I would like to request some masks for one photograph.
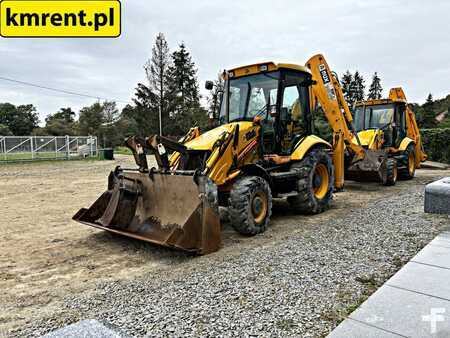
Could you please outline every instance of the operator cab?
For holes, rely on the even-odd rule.
[[[389,100],[372,100],[357,105],[354,114],[354,122],[355,128],[358,133],[365,132],[372,130],[374,133],[379,130],[383,131],[384,139],[383,147],[398,147],[403,139],[406,135],[406,104],[401,102],[393,102]]]
[[[225,80],[224,91],[221,102],[219,116],[219,125],[241,121],[253,121],[261,124],[264,144],[264,153],[286,155],[290,154],[300,139],[312,133],[311,122],[311,116],[309,108],[309,87],[312,83],[310,71],[301,66],[267,63],[237,68],[225,73]]]

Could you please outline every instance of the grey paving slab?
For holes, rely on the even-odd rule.
[[[425,294],[446,299],[450,301],[450,269],[445,269],[413,262],[407,264],[386,283],[386,285],[398,287]]]
[[[72,324],[43,336],[43,338],[109,338],[128,338],[129,336],[119,332],[115,329],[110,326],[106,326],[100,322],[92,319],[88,319]]]
[[[444,238],[434,238],[429,244],[429,245],[433,245],[446,247],[450,247],[450,239]]]
[[[343,321],[340,325],[327,336],[327,338],[347,338],[351,337],[358,338],[392,338],[405,337],[400,335],[399,335],[385,331],[375,327],[349,319]]]
[[[411,261],[438,266],[450,269],[450,247],[441,246],[435,245],[428,245],[420,251]]]
[[[450,301],[445,300],[385,285],[377,291],[355,311],[349,316],[351,318],[382,329],[401,335],[409,337],[420,337],[446,338],[450,337]],[[433,318],[438,320],[434,322],[435,326],[430,322]]]
[[[436,238],[444,240],[449,240],[450,242],[450,231],[445,231],[443,232],[437,236],[436,237]],[[449,221],[450,223],[450,220]]]

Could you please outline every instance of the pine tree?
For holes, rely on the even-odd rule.
[[[426,102],[422,105],[423,110],[422,123],[421,127],[424,128],[432,128],[436,127],[437,123],[436,118],[435,120],[436,114],[433,109],[433,105],[434,103],[432,94],[430,93],[427,97]]]
[[[375,72],[372,79],[372,82],[369,88],[368,99],[381,99],[382,97],[382,92],[381,81],[377,74],[377,72]]]
[[[205,110],[200,104],[200,96],[197,78],[197,70],[190,54],[187,50],[185,44],[181,43],[178,49],[172,53],[172,63],[168,70],[168,92],[171,99],[170,108],[170,116],[174,126],[172,133],[176,135],[181,135],[187,132],[190,127],[195,124],[203,126],[207,123],[207,114]]]
[[[168,72],[170,64],[170,55],[168,45],[163,33],[159,33],[152,48],[152,57],[145,63],[144,68],[147,79],[147,84],[138,83],[136,90],[134,101],[136,106],[131,109],[130,107],[126,110],[127,118],[136,121],[134,123],[142,134],[165,133],[165,128],[169,126]],[[160,119],[159,113],[161,112],[162,122],[161,120],[162,130],[159,129]]]
[[[353,81],[353,76],[348,69],[343,75],[341,81],[341,85],[344,97],[348,105],[352,105],[352,98],[353,96],[351,90],[351,85]]]
[[[429,107],[433,104],[434,100],[433,102],[433,97],[431,93],[429,93],[427,97],[426,101],[424,105],[424,107]]]
[[[351,92],[353,93],[353,98],[352,96],[353,101],[352,104],[356,101],[363,101],[365,97],[365,82],[361,74],[357,71],[355,71],[351,88]]]

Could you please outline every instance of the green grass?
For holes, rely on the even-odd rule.
[[[5,163],[29,162],[36,161],[44,161],[67,160],[66,154],[62,153],[56,155],[54,152],[40,152],[32,158],[31,153],[27,152],[18,152],[16,153],[0,154],[0,164]],[[71,156],[69,160],[88,160],[86,159],[95,160],[99,160],[99,157],[91,157],[83,158],[76,156]]]
[[[121,146],[114,148],[114,152],[115,154],[126,155],[132,155],[132,153],[130,149],[126,147],[122,146]]]

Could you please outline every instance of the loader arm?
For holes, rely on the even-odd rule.
[[[311,70],[315,82],[311,87],[311,98],[310,102],[312,111],[317,105],[318,102],[321,106],[333,132],[333,161],[335,168],[335,185],[338,190],[344,186],[344,154],[346,148],[353,154],[353,163],[365,159],[367,156],[365,149],[361,146],[360,141],[356,144],[352,142],[354,137],[359,140],[356,132],[353,126],[353,118],[346,102],[339,82],[337,78],[330,69],[323,55],[317,54],[309,59],[305,65]]]

